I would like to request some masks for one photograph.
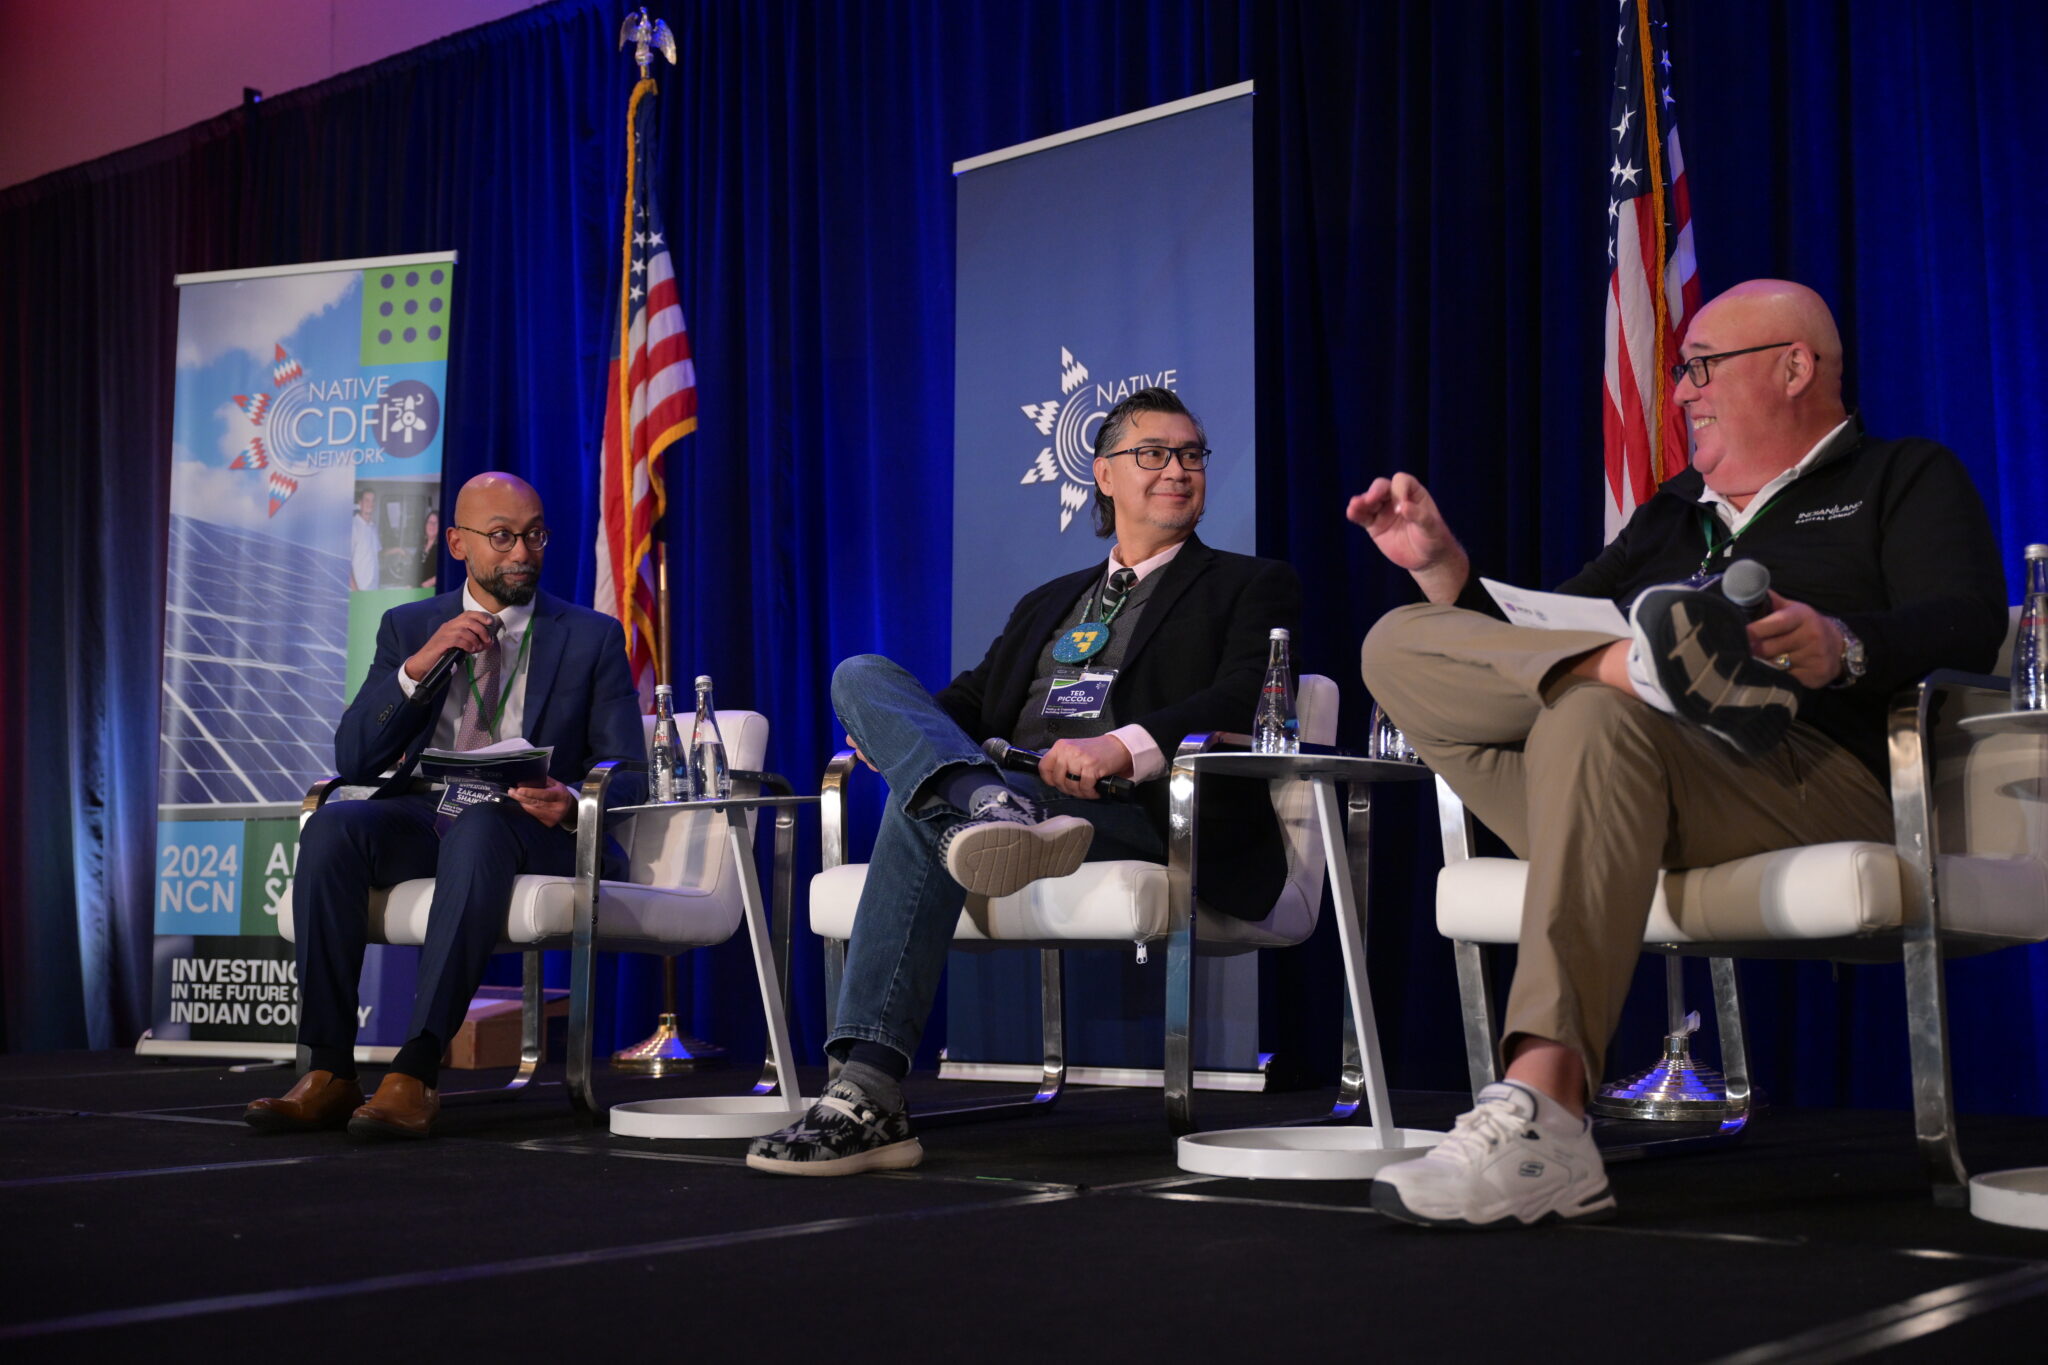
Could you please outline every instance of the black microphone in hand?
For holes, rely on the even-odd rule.
[[[458,646],[448,649],[419,681],[407,700],[412,706],[424,707],[436,699],[439,690],[447,681],[457,664],[468,652]],[[502,628],[502,622],[493,614],[485,628],[491,638],[495,639]]]
[[[1769,589],[1770,573],[1764,566],[1752,559],[1742,559],[1731,564],[1722,576],[1720,585],[1723,595],[1744,612],[1748,620],[1754,621],[1771,612]]]
[[[998,736],[984,741],[982,749],[998,766],[1008,770],[1038,775],[1043,754],[1012,745]],[[1099,794],[1106,797],[1127,797],[1135,791],[1136,784],[1127,778],[1117,777],[1106,777],[1097,780],[1096,787]]]

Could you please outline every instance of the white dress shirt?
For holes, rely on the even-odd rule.
[[[1711,506],[1726,528],[1732,533],[1738,533],[1765,508],[1781,489],[1799,477],[1810,467],[1817,456],[1849,423],[1846,419],[1826,433],[1797,463],[1759,488],[1742,510],[1738,510],[1722,495],[1710,488],[1703,488],[1701,503]]]
[[[495,614],[500,621],[501,679],[502,712],[495,736],[498,741],[523,738],[524,703],[530,664],[530,648],[526,648],[526,659],[521,658],[534,613],[531,602],[523,605],[509,606]],[[470,687],[470,670],[458,663],[433,730],[430,746],[446,749],[454,747],[463,701]],[[400,664],[397,675],[401,691],[409,698],[419,687]],[[463,592],[464,611],[487,611],[473,595],[466,577]]]

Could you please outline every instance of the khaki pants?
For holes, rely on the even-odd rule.
[[[1507,1003],[1503,1050],[1521,1034],[1558,1041],[1578,1052],[1595,1089],[1637,960],[1660,868],[1692,868],[1800,844],[1893,838],[1889,794],[1861,762],[1810,726],[1795,723],[1785,743],[1761,758],[1747,758],[1726,743],[1610,687],[1562,674],[1559,665],[1612,641],[1612,636],[1521,627],[1456,607],[1427,604],[1390,611],[1368,634],[1361,652],[1366,686],[1427,763],[1530,866],[1520,932],[1518,965]]]

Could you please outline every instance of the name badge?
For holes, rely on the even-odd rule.
[[[451,820],[471,807],[499,800],[503,792],[492,786],[469,783],[454,783],[444,788],[436,815]]]
[[[1098,719],[1106,708],[1116,671],[1081,672],[1077,678],[1054,675],[1041,713],[1049,717],[1073,719]]]

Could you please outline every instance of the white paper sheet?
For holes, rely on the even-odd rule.
[[[1510,623],[1537,628],[1596,632],[1624,638],[1632,634],[1627,620],[1609,599],[1575,596],[1524,589],[1482,577],[1481,582],[1505,614]]]

